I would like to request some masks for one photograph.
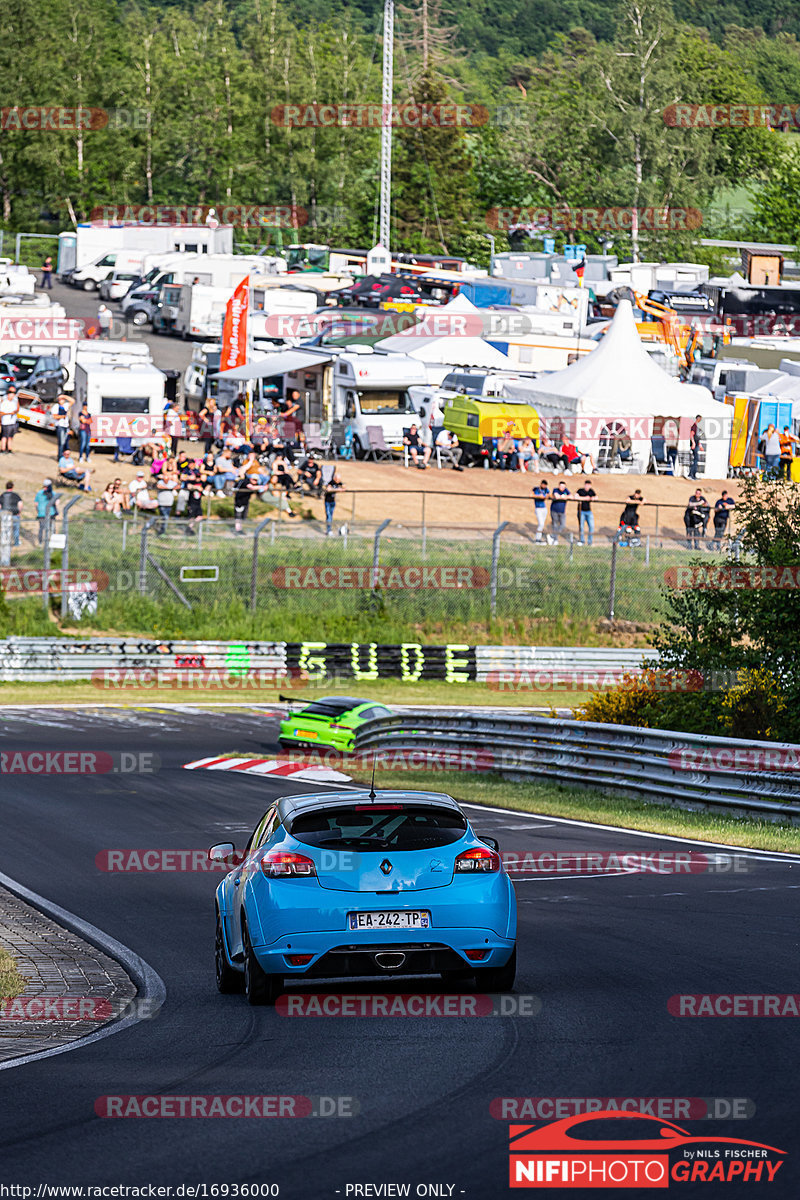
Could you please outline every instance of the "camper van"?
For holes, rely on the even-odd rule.
[[[93,420],[91,444],[95,448],[116,446],[118,436],[131,436],[133,445],[140,445],[148,441],[155,425],[164,415],[166,376],[150,362],[131,360],[112,359],[78,362],[75,375],[75,402],[73,412],[78,412],[85,399]],[[141,429],[137,428],[136,417],[150,419],[141,422]],[[108,418],[107,428],[102,421],[103,417]],[[129,433],[121,434],[119,429],[128,429]]]
[[[382,353],[363,346],[351,346],[333,352],[330,358],[322,356],[319,367],[307,367],[284,374],[283,383],[285,395],[297,389],[303,402],[303,419],[309,422],[330,419],[335,441],[343,441],[347,427],[352,430],[355,455],[362,456],[369,448],[368,426],[380,426],[386,445],[399,452],[402,448],[403,430],[417,419],[416,410],[409,388],[426,384],[427,378],[424,365],[408,355]]]
[[[536,409],[529,405],[505,399],[460,395],[448,399],[445,404],[443,423],[445,428],[456,435],[462,448],[462,461],[464,465],[482,465],[489,468],[493,440],[507,433],[516,438],[531,437],[538,445],[539,437],[539,417]]]
[[[140,285],[132,289],[122,300],[122,314],[136,324],[143,324],[152,319],[162,298],[163,289],[168,285],[198,284],[211,287],[228,288],[228,295],[248,274],[255,278],[277,276],[283,263],[283,259],[254,255],[176,255],[149,272]],[[160,316],[156,319],[162,323],[162,328],[167,326],[168,318]],[[174,300],[176,293],[171,293],[173,301],[168,307],[176,307]]]
[[[127,253],[141,257],[149,253],[182,252],[200,254],[230,254],[233,249],[233,226],[219,226],[213,229],[204,225],[172,225],[125,223],[111,223],[100,221],[80,222],[74,231],[66,231],[59,234],[57,272],[62,281],[69,282],[72,275],[85,267],[106,268],[102,278],[112,269],[123,269],[117,266],[117,258]],[[86,282],[89,276],[84,276],[83,286],[92,291],[92,284]]]
[[[51,355],[53,368],[59,361],[61,384],[55,391],[70,392],[74,390],[77,371],[81,367],[86,371],[95,366],[129,365],[152,366],[150,349],[145,342],[101,342],[94,340],[78,340],[38,350],[32,346],[23,348],[31,353],[40,353],[42,363],[49,362]],[[27,398],[21,390],[19,419],[22,424],[47,432],[55,429],[55,423],[49,408],[55,395],[35,387],[39,394],[38,399]],[[73,405],[71,418],[74,429],[77,433],[77,414],[80,407]]]

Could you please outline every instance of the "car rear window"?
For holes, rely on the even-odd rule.
[[[322,699],[305,706],[302,711],[302,715],[322,715],[326,716],[339,715],[361,705],[365,701],[348,697],[334,697],[329,699]]]
[[[463,837],[468,826],[464,815],[455,810],[425,806],[392,808],[378,802],[372,810],[367,803],[363,806],[320,810],[298,815],[291,824],[291,835],[303,843],[317,847],[370,849],[419,850],[452,844]]]

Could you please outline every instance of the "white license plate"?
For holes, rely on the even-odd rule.
[[[349,930],[366,929],[413,928],[430,928],[430,913],[426,911],[375,911],[373,912],[357,912],[348,914],[348,926]]]

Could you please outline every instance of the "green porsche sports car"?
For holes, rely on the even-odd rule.
[[[379,717],[392,715],[391,710],[368,699],[340,696],[330,696],[299,706],[296,701],[290,701],[290,708],[285,720],[281,720],[279,740],[281,747],[308,745],[331,747],[344,752],[353,751],[356,730],[367,721]]]

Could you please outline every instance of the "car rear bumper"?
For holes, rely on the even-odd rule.
[[[503,966],[509,961],[516,939],[499,937],[490,929],[438,929],[417,930],[402,929],[381,931],[380,941],[375,939],[375,930],[365,931],[360,937],[357,931],[322,934],[293,934],[267,946],[253,945],[255,956],[265,972],[289,977],[312,978],[331,978],[372,975],[386,977],[395,974],[425,974]],[[310,963],[298,967],[290,964],[289,955],[314,955]],[[482,950],[486,956],[479,962],[469,961],[466,950]]]

